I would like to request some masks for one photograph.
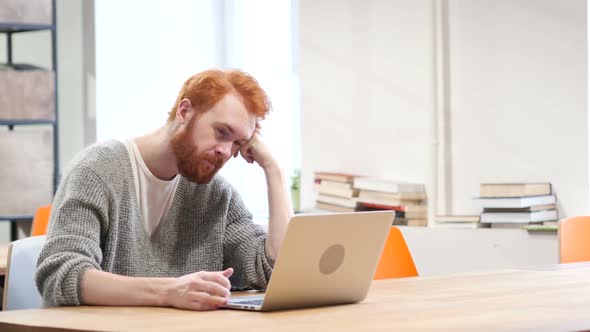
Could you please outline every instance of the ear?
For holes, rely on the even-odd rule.
[[[176,117],[179,121],[180,125],[185,123],[190,119],[192,108],[192,104],[190,100],[186,98],[185,98],[180,101],[176,113]]]

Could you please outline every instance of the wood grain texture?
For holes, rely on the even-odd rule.
[[[55,120],[55,94],[54,73],[50,71],[40,70],[8,70],[0,70],[0,103],[0,119],[5,120]]]
[[[5,23],[43,24],[52,24],[52,5],[51,0],[0,0],[0,22]]]
[[[585,267],[546,271],[515,270],[456,275],[441,277],[394,279],[374,281],[368,298],[360,304],[264,313],[223,310],[208,312],[195,312],[164,308],[98,307],[72,307],[4,312],[0,313],[0,330],[5,331],[135,331],[192,331],[196,330],[283,331],[434,331],[447,330],[514,331],[529,330],[538,331],[581,330],[590,329],[590,267]]]
[[[51,126],[32,126],[26,127],[18,126],[12,131],[0,130],[0,216],[33,215],[38,207],[51,203],[53,186],[53,139]]]

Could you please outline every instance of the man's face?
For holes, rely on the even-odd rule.
[[[177,165],[180,174],[192,182],[203,184],[209,183],[222,166],[244,145],[249,141],[255,130],[256,117],[248,112],[238,97],[229,93],[208,111],[197,111],[193,109],[187,117],[187,124],[179,129],[172,138],[171,142],[172,148],[177,160]]]

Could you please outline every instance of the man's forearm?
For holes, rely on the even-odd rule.
[[[269,219],[268,232],[266,244],[266,253],[271,259],[276,259],[287,229],[287,225],[293,214],[290,198],[283,178],[283,173],[276,163],[264,169],[267,183],[269,212]]]
[[[146,278],[122,276],[106,272],[93,269],[87,269],[84,274],[81,281],[82,297],[82,304],[88,305],[139,306],[168,306],[166,299],[167,290],[172,283],[173,278]]]

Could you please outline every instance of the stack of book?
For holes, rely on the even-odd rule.
[[[552,192],[551,183],[485,183],[480,185],[480,194],[479,201],[483,211],[481,215],[481,223],[490,223],[492,228],[524,228],[534,230],[541,228],[550,230],[557,229],[558,215],[556,207],[556,197]]]
[[[427,226],[427,210],[425,189],[423,184],[397,181],[368,177],[355,177],[353,184],[353,189],[359,190],[357,201],[357,209],[362,211],[371,210],[396,210],[396,216],[393,224],[397,225],[420,226]]]
[[[480,215],[436,215],[435,218],[435,227],[446,228],[489,228],[489,224],[482,224],[480,221]]]
[[[316,208],[334,212],[351,212],[357,210],[357,198],[360,191],[352,187],[353,182],[357,175],[346,173],[324,172],[314,172],[314,187],[318,195],[316,199]]]

